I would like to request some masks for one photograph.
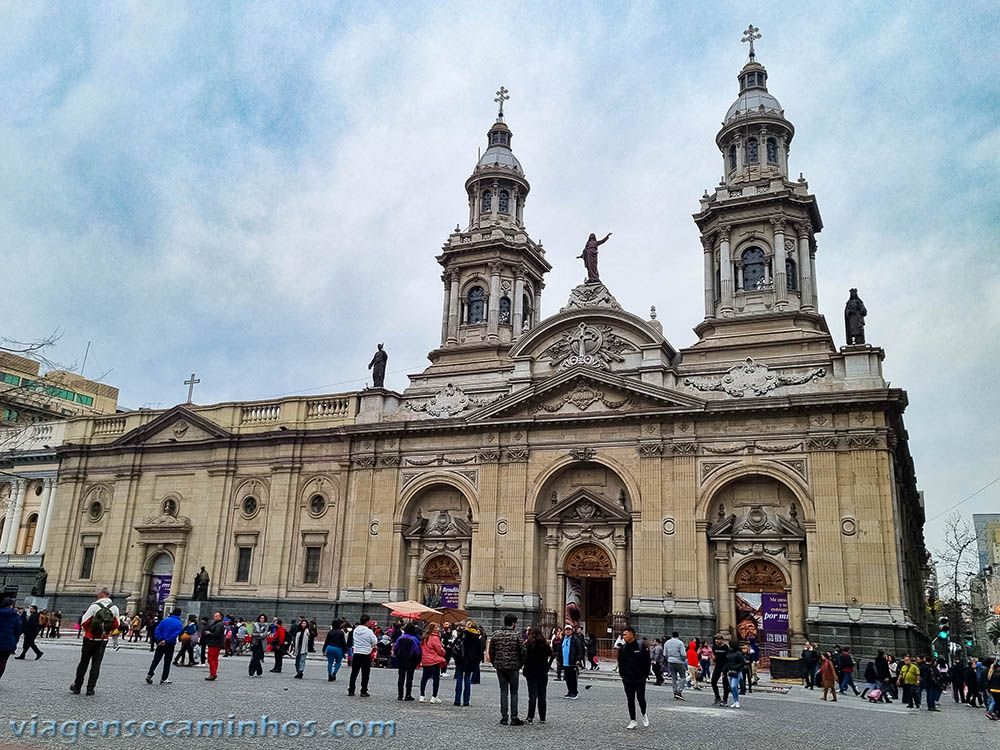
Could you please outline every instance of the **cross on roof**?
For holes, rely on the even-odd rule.
[[[502,85],[496,93],[497,97],[493,100],[499,104],[499,117],[502,121],[503,115],[503,107],[504,101],[509,100],[508,90]]]
[[[755,59],[754,41],[761,38],[761,34],[759,32],[759,28],[750,24],[744,34],[741,41],[743,43],[749,42],[750,46],[749,51],[749,59]]]
[[[194,385],[200,383],[201,381],[195,377],[195,373],[192,373],[189,380],[184,381],[184,384],[189,386],[188,397],[186,403],[189,404],[193,403],[193,391]]]

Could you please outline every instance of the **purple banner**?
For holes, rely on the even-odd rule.
[[[162,609],[164,602],[168,598],[172,581],[172,575],[153,575],[154,587],[157,597],[157,609]]]
[[[766,632],[787,634],[789,623],[787,594],[772,594],[762,593],[761,612],[762,630]]]
[[[459,606],[459,584],[442,584],[441,589],[441,606],[457,609]]]

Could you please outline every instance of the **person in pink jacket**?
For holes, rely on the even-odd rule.
[[[429,700],[430,703],[441,703],[438,697],[441,669],[446,663],[445,650],[441,642],[437,624],[431,623],[426,628],[421,639],[421,660],[422,672],[419,702],[428,702],[424,694],[428,680],[433,680],[432,691],[432,696]]]

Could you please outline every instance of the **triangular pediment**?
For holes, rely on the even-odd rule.
[[[572,524],[591,525],[596,524],[617,525],[630,523],[631,518],[627,510],[614,502],[588,489],[579,489],[537,516],[538,523],[544,524]]]
[[[606,413],[610,415],[630,411],[657,410],[687,410],[704,408],[706,402],[696,397],[645,383],[639,380],[583,366],[579,366],[557,376],[547,378],[473,413],[468,417],[469,421],[498,418],[523,417],[527,418]]]
[[[165,412],[150,422],[135,429],[115,441],[115,445],[153,444],[167,442],[179,443],[184,442],[195,442],[213,439],[232,437],[230,433],[191,410],[179,405]]]

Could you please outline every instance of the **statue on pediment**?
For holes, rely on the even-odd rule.
[[[598,270],[598,250],[599,246],[607,242],[611,235],[610,231],[603,239],[597,240],[596,235],[591,233],[583,251],[579,257],[583,259],[587,272],[587,278],[586,283],[595,283],[600,281]]]

